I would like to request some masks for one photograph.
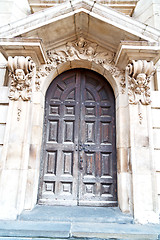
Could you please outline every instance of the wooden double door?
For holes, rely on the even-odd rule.
[[[117,206],[117,183],[115,133],[115,106],[114,95],[111,87],[102,76],[90,70],[80,69],[74,69],[63,73],[56,78],[51,84],[46,95],[43,148],[43,158],[39,200],[39,204],[64,205],[108,206]]]

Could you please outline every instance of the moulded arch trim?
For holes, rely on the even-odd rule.
[[[47,75],[43,82],[41,86],[41,89],[44,95],[45,95],[47,90],[51,83],[57,76],[66,71],[69,70],[77,68],[82,68],[92,70],[100,74],[105,77],[105,78],[110,84],[113,90],[116,99],[120,91],[120,84],[116,81],[119,80],[115,78],[103,65],[97,64],[97,63],[85,60],[74,60],[72,61],[68,61],[60,64]]]

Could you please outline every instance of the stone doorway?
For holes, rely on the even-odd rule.
[[[108,82],[100,75],[90,70],[82,69],[74,69],[63,73],[56,78],[51,84],[46,94],[45,116],[44,127],[43,152],[43,172],[41,178],[41,189],[39,197],[39,204],[64,205],[106,206],[117,206],[117,177],[116,154],[115,119],[115,101],[113,91]]]

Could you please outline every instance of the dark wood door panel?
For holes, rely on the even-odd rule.
[[[115,136],[115,120],[114,95],[110,85],[100,75],[88,70],[80,69],[75,69],[64,73],[59,76],[53,81],[46,94],[45,116],[43,146],[44,151],[43,154],[43,173],[41,179],[41,189],[39,199],[39,204],[68,205],[73,205],[77,204],[81,205],[102,206],[114,206],[117,204],[116,183],[116,159]]]

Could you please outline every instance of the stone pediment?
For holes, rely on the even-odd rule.
[[[59,6],[50,8],[40,12],[33,14],[28,17],[21,20],[8,25],[4,26],[0,28],[0,38],[13,38],[17,37],[30,38],[41,38],[46,51],[47,50],[57,47],[69,41],[72,41],[83,35],[85,38],[97,43],[114,52],[116,51],[121,41],[146,41],[154,43],[159,41],[160,31],[139,22],[123,14],[117,12],[109,7],[98,4],[94,1],[84,0],[76,0],[60,4]]]

